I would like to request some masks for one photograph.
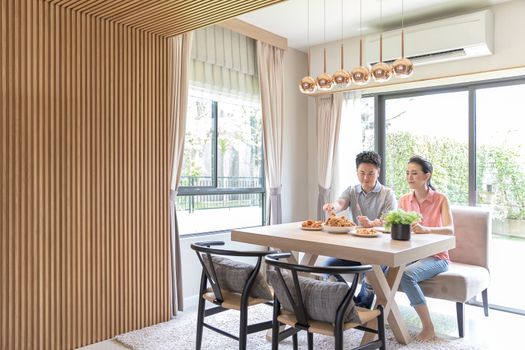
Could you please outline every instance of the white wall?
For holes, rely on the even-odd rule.
[[[308,112],[309,99],[299,92],[298,86],[301,79],[307,71],[307,61],[305,53],[290,48],[285,52],[284,61],[284,90],[283,157],[282,195],[283,222],[290,222],[303,220],[307,218],[310,198],[308,198],[310,182],[309,159],[308,155],[311,150],[311,142],[309,142],[309,122],[310,116]],[[206,236],[181,238],[181,246],[183,277],[183,288],[185,309],[190,309],[196,306],[201,270],[200,264],[195,253],[190,247],[191,243],[203,240],[218,240],[225,241],[229,248],[255,249],[253,246],[231,242],[229,233]]]
[[[490,8],[494,15],[494,51],[493,55],[421,66],[417,66],[413,75],[407,79],[392,79],[389,83],[379,85],[384,87],[396,85],[398,89],[405,89],[408,82],[439,78],[445,76],[454,76],[471,74],[481,72],[525,66],[525,47],[523,39],[525,35],[525,0],[514,0]],[[359,41],[357,37],[344,39],[345,63],[345,68],[350,70],[359,64]],[[334,42],[326,45],[327,49],[327,68],[329,74],[334,72],[340,67],[340,42]],[[320,74],[323,67],[323,46],[312,47],[311,68],[312,75]],[[379,86],[372,83],[366,87]],[[423,84],[430,84],[429,81]]]

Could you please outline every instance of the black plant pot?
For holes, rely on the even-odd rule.
[[[395,240],[399,240],[406,241],[410,240],[411,232],[411,225],[407,224],[392,224],[391,227],[391,238]]]

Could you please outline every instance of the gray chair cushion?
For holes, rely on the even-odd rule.
[[[335,319],[337,310],[350,288],[346,283],[336,282],[320,281],[309,278],[299,277],[299,282],[304,303],[308,319],[325,322],[335,323]],[[284,309],[289,311],[294,312],[292,305],[288,299],[284,286],[277,272],[275,271],[267,271],[267,278],[268,282],[274,289],[274,293]],[[353,299],[345,313],[344,321],[360,324],[360,320],[356,311]],[[295,290],[292,276],[288,273],[283,273],[283,277],[293,296],[295,297]]]
[[[242,293],[244,287],[247,280],[255,267],[247,263],[233,260],[219,256],[212,256],[213,266],[214,266],[220,288],[228,290],[233,292]],[[264,278],[263,274],[259,272],[257,277],[252,286],[250,293],[251,297],[271,300],[273,297],[270,289]],[[210,268],[209,261],[207,255],[204,255],[204,262],[209,271]]]

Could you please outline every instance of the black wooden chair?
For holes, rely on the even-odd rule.
[[[206,327],[220,334],[238,340],[240,350],[247,349],[247,335],[253,333],[272,328],[272,320],[251,325],[247,324],[249,306],[265,303],[271,306],[273,297],[270,288],[259,271],[264,256],[273,252],[267,251],[242,251],[221,249],[215,247],[225,244],[221,241],[209,241],[193,243],[190,247],[195,250],[202,266],[202,271],[199,294],[196,342],[196,349],[200,350],[202,343],[203,327]],[[204,322],[204,318],[231,309],[238,310],[240,314],[240,324],[238,337]],[[256,266],[226,258],[224,256],[237,257],[257,257]],[[206,300],[218,306],[205,309]]]
[[[379,305],[377,309],[373,310],[356,307],[353,300],[360,274],[373,269],[370,265],[346,267],[328,267],[299,265],[278,260],[290,257],[290,253],[278,253],[266,256],[265,260],[268,265],[275,267],[275,271],[268,271],[267,276],[269,284],[274,288],[274,303],[272,337],[272,350],[277,350],[279,345],[279,326],[287,325],[297,330],[293,335],[293,349],[297,350],[297,332],[304,330],[307,331],[308,350],[313,350],[313,333],[335,337],[335,350],[343,350],[343,331],[353,328],[377,334],[379,339],[355,348],[361,350],[378,348],[382,350],[386,349],[385,341],[383,307]],[[298,276],[298,273],[335,274],[354,274],[351,284],[336,282],[321,281],[311,278]],[[377,318],[377,330],[365,324]]]

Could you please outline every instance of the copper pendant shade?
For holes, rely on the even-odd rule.
[[[386,82],[391,78],[392,74],[392,70],[390,66],[382,61],[383,38],[382,33],[383,30],[382,25],[382,0],[380,2],[380,21],[381,25],[380,42],[380,51],[379,62],[372,67],[371,74],[373,78],[376,82]]]
[[[323,68],[324,68],[323,73],[319,74],[317,77],[317,85],[318,89],[324,91],[331,90],[334,84],[333,78],[330,74],[326,73],[326,47],[324,47],[323,54],[324,52],[323,59],[324,63]],[[326,39],[326,0],[324,0],[323,24],[324,28],[323,33],[323,40],[325,43]]]
[[[300,82],[299,86],[300,92],[308,94],[316,92],[317,88],[316,80],[312,77],[310,75],[310,48],[308,48],[308,72],[307,76],[303,77]],[[309,15],[310,1],[308,0],[307,15],[307,41],[309,47]]]
[[[326,73],[326,47],[324,50],[324,72],[317,76],[317,87],[319,90],[326,91],[332,89],[334,82],[332,77],[330,74]]]
[[[405,1],[401,0],[402,6],[402,19],[401,42],[401,57],[394,62],[392,66],[393,72],[396,77],[402,78],[406,78],[410,76],[413,72],[414,68],[412,63],[409,59],[405,57],[404,48],[404,2]]]
[[[343,40],[344,36],[343,23],[344,8],[343,7],[343,0],[341,0],[341,44],[340,51],[341,49],[340,55],[341,53],[340,62],[340,69],[334,73],[333,78],[334,82],[334,86],[338,88],[344,88],[348,87],[351,83],[351,77],[349,72],[344,69],[344,49]]]
[[[360,65],[352,70],[351,73],[351,77],[354,84],[359,85],[363,85],[367,84],[370,79],[370,72],[368,68],[362,64],[362,37],[360,40]]]
[[[362,0],[360,0],[360,21],[359,25],[360,37],[359,57],[360,61],[359,62],[359,66],[353,69],[350,74],[352,80],[354,84],[359,85],[363,85],[367,84],[370,79],[370,73],[369,69],[365,66],[364,67],[362,61],[363,49],[362,20]]]

